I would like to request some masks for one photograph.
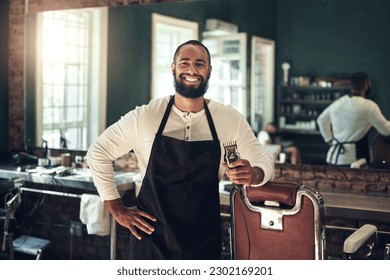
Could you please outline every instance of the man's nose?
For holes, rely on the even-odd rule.
[[[196,65],[190,64],[187,69],[187,73],[190,74],[198,73],[197,72],[197,70],[195,66]]]

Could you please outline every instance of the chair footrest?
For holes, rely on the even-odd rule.
[[[50,241],[45,239],[30,236],[22,235],[14,240],[13,242],[14,250],[17,252],[33,255],[39,255],[50,245]]]

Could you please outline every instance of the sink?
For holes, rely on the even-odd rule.
[[[5,178],[0,178],[0,193],[6,193],[14,189],[15,188],[14,183],[11,179]]]
[[[76,168],[74,169],[72,169],[72,171],[70,175],[72,175],[76,178],[92,177],[92,175],[90,169]]]

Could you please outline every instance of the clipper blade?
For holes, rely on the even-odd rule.
[[[229,165],[233,162],[239,159],[240,157],[239,152],[238,154],[238,149],[236,141],[231,141],[233,142],[228,142],[223,144],[225,151],[225,162]]]

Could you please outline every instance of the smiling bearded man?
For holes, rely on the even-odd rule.
[[[189,60],[189,56],[191,56],[193,51],[190,47],[189,51],[185,48],[188,46],[184,46],[184,55],[179,55],[181,48],[180,46],[174,56],[174,62],[172,65],[172,70],[174,81],[174,86],[177,93],[184,97],[188,98],[195,99],[204,95],[208,88],[208,82],[211,75],[211,70],[212,68],[210,64],[211,62],[209,51],[205,48],[203,50],[203,58],[202,56],[198,58],[192,64]],[[197,45],[202,47],[204,45]]]
[[[219,182],[225,173],[233,183],[257,186],[262,185],[273,178],[274,164],[255,136],[248,122],[235,108],[204,98],[210,76],[212,71],[210,55],[206,47],[199,41],[190,40],[177,47],[171,67],[176,93],[152,100],[146,105],[138,106],[108,128],[104,132],[88,150],[88,161],[95,185],[104,204],[118,223],[131,231],[128,257],[135,260],[170,259],[214,260],[221,259],[221,227],[219,189]],[[115,183],[112,160],[131,150],[135,152],[139,164],[142,184],[136,200],[136,207],[127,208],[123,204]],[[224,143],[234,142],[240,147],[241,158],[237,160],[228,168],[223,159]]]

